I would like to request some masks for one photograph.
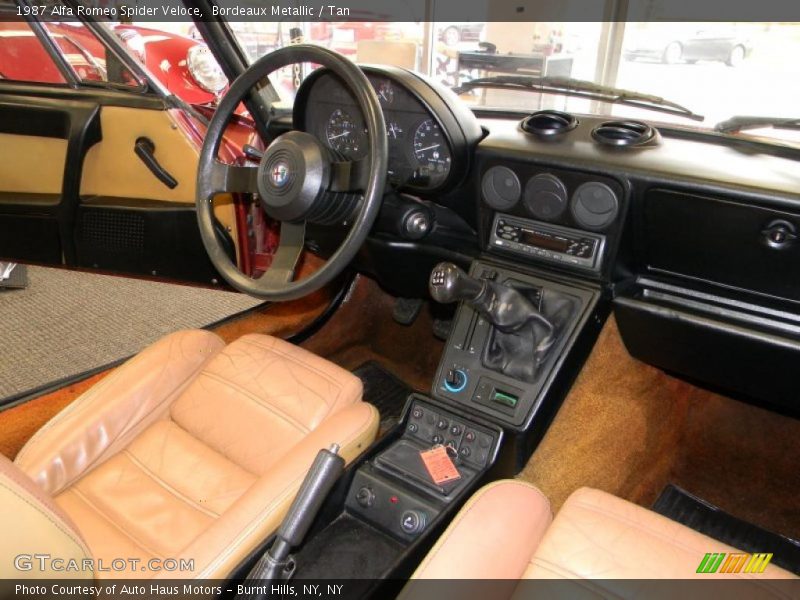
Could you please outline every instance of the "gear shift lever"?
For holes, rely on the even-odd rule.
[[[520,289],[486,279],[475,279],[454,264],[444,262],[437,265],[432,271],[429,282],[430,295],[437,301],[443,303],[463,301],[473,308],[493,326],[481,359],[484,366],[521,381],[534,382],[542,364],[555,342],[557,335],[574,310],[574,302],[567,296],[551,290]],[[538,303],[529,297],[532,291],[539,291]]]
[[[517,289],[491,281],[473,278],[453,263],[444,262],[436,265],[431,274],[429,282],[429,290],[434,300],[441,303],[450,303],[458,301],[465,301],[490,322],[497,329],[507,333],[514,332],[522,328],[532,320],[536,320],[548,330],[548,336],[552,331],[552,326],[549,322],[526,296]]]

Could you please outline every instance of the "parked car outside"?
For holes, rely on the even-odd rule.
[[[623,56],[626,60],[645,59],[660,61],[666,64],[686,63],[693,64],[699,61],[719,61],[733,67],[739,66],[752,52],[751,42],[734,28],[720,27],[711,27],[697,30],[692,36],[686,36],[684,28],[677,29],[661,24],[645,24],[626,37],[626,44],[623,50]]]

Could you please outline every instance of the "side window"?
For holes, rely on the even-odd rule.
[[[18,8],[6,0],[0,0],[0,79],[23,82],[62,85],[74,82],[90,85],[102,85],[140,89],[143,85],[112,51],[83,23],[75,21],[69,22],[39,21],[40,27],[36,29],[18,13]],[[130,32],[117,33],[125,41],[123,35]]]
[[[136,88],[142,85],[128,69],[124,67],[120,60],[81,22],[42,22],[43,26],[66,60],[78,81],[88,84],[100,84],[104,83]]]
[[[11,17],[4,12],[0,21],[0,79],[34,83],[57,84],[63,85],[67,83],[62,73],[28,23],[23,20]]]

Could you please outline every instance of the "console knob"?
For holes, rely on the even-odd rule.
[[[465,389],[468,380],[468,376],[464,370],[458,368],[448,369],[444,381],[444,386],[446,390],[452,393],[458,393]]]
[[[361,506],[365,508],[370,508],[373,504],[375,499],[375,495],[373,491],[368,487],[365,486],[360,488],[356,494],[355,498],[357,503]]]
[[[415,510],[406,510],[401,517],[401,527],[404,532],[408,534],[415,534],[422,530],[426,524],[426,514],[423,512]]]

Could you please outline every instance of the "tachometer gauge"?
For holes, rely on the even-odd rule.
[[[331,113],[326,126],[326,135],[329,146],[343,155],[348,158],[353,158],[358,156],[361,150],[364,141],[362,133],[352,117],[349,113],[341,109],[336,109]]]
[[[418,126],[413,136],[413,149],[414,155],[420,166],[420,175],[426,175],[432,179],[440,179],[446,176],[450,169],[451,159],[447,143],[437,123],[432,119],[427,119]]]

